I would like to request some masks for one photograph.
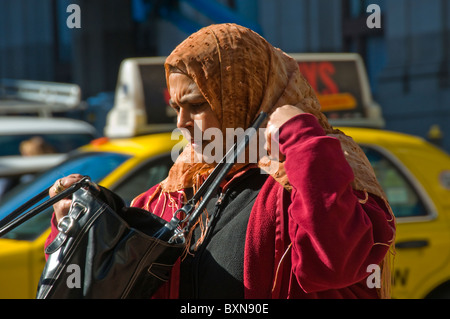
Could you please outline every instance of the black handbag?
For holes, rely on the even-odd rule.
[[[166,221],[144,210],[125,206],[118,196],[104,188],[98,188],[87,179],[80,181],[84,185],[72,194],[72,206],[68,214],[62,218],[58,225],[59,234],[46,249],[48,258],[39,283],[37,298],[150,298],[163,282],[167,281],[172,267],[184,249],[184,238],[180,236],[172,243],[151,236],[165,225]]]
[[[239,154],[247,147],[249,140],[267,116],[263,111],[241,141],[233,146],[191,199],[175,213],[172,219],[168,222],[145,210],[127,206],[117,194],[92,182],[87,176],[62,192],[27,212],[23,213],[49,193],[47,189],[17,209],[0,222],[0,237],[63,198],[72,197],[72,203],[68,214],[61,219],[58,224],[59,235],[46,247],[47,260],[39,282],[36,298],[40,299],[57,298],[105,298],[109,299],[128,298],[150,298],[170,276],[171,269],[185,248],[185,236],[202,212],[208,201],[215,193],[221,182],[230,170]]]

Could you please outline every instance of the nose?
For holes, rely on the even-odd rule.
[[[177,127],[180,128],[187,128],[193,126],[193,123],[190,112],[186,111],[184,108],[180,108],[177,119]]]

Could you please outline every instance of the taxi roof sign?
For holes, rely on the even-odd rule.
[[[310,53],[306,54],[289,54],[298,61],[300,70],[316,92],[321,105],[322,110],[327,116],[331,124],[337,126],[353,126],[379,128],[384,127],[385,123],[382,115],[381,108],[373,99],[364,63],[360,55],[355,53]]]
[[[114,105],[112,109],[108,114],[105,129],[105,135],[113,138],[124,137],[128,137],[172,129],[176,127],[175,121],[176,115],[168,105],[168,95],[166,86],[164,66],[165,57],[149,57],[147,58],[129,58],[122,61],[119,71],[118,80],[116,86]]]
[[[299,62],[299,67],[302,73],[317,93],[323,111],[329,119],[332,125],[339,126],[358,126],[382,128],[384,124],[380,106],[373,100],[364,64],[360,56],[352,53],[313,53],[309,54],[289,54]],[[141,58],[129,58],[122,61],[116,87],[114,107],[108,114],[104,135],[111,137],[129,137],[164,130],[169,130],[175,128],[176,114],[168,105],[169,96],[166,85],[164,65],[165,57],[145,57]]]

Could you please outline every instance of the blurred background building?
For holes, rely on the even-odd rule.
[[[381,105],[386,122],[386,129],[409,133],[432,139],[450,151],[450,126],[446,125],[450,118],[450,0],[253,0],[94,0],[0,0],[0,78],[8,78],[68,82],[80,84],[85,99],[101,97],[102,92],[114,91],[120,62],[127,57],[168,55],[175,46],[196,30],[211,23],[234,22],[247,26],[258,32],[274,45],[289,53],[314,52],[357,52],[361,54],[366,64],[375,100]],[[382,19],[381,28],[368,28],[366,22],[368,16],[367,7],[371,4],[380,5]],[[71,4],[78,4],[81,9],[81,28],[68,28],[66,22],[69,15],[66,8]]]

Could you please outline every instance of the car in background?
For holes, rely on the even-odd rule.
[[[392,298],[411,299],[436,298],[450,298],[450,157],[446,152],[419,137],[376,129],[347,127],[342,129],[347,135],[351,136],[363,149],[376,173],[377,178],[386,194],[396,219],[397,227],[395,246],[394,266],[392,270],[393,284]]]
[[[83,109],[84,104],[81,100],[81,89],[77,84],[15,79],[0,78],[0,143],[1,147],[0,152],[0,198],[11,189],[25,180],[29,180],[36,173],[47,169],[61,162],[65,157],[66,153],[88,143],[93,139],[99,136],[93,126],[84,121],[68,118],[59,117],[54,115]],[[34,148],[32,154],[41,154],[34,156],[26,156],[28,152],[20,149],[23,142]]]
[[[20,116],[5,116],[0,118],[0,166],[0,200],[5,193],[21,182],[39,172],[46,170],[63,161],[66,157],[67,153],[89,143],[89,142],[98,137],[96,130],[93,126],[84,121],[65,118],[57,118],[53,117],[49,118]],[[25,142],[29,142],[36,138],[41,139],[42,144],[47,148],[35,151],[40,155],[29,156],[21,151],[21,146]]]
[[[52,185],[58,179],[73,173],[77,173],[89,176],[95,182],[116,192],[129,205],[132,199],[166,177],[169,169],[173,163],[171,152],[184,142],[172,139],[172,133],[161,133],[130,138],[116,139],[100,138],[72,153],[67,160],[38,176],[30,183],[16,188],[10,192],[0,204],[0,220],[31,198]],[[19,226],[0,239],[0,298],[34,298],[39,278],[45,263],[44,252],[44,243],[50,231],[49,227],[52,209],[50,208]]]

